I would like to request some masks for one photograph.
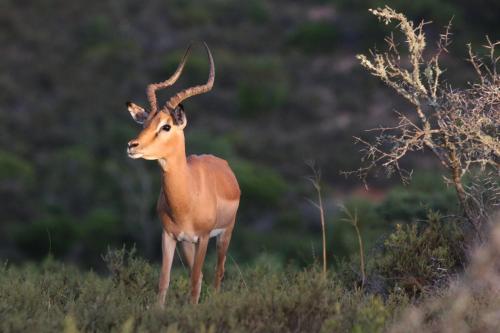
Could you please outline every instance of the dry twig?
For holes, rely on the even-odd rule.
[[[387,52],[370,51],[371,57],[364,55],[358,55],[361,65],[406,99],[412,105],[416,121],[412,120],[412,112],[398,113],[399,123],[393,127],[381,127],[376,129],[379,133],[374,142],[369,142],[361,138],[355,138],[356,142],[362,144],[363,160],[366,164],[357,170],[343,174],[356,174],[365,181],[369,173],[377,166],[383,166],[390,175],[396,171],[405,183],[409,181],[411,174],[400,166],[401,159],[413,151],[431,150],[447,171],[447,180],[455,189],[465,216],[478,232],[482,223],[487,220],[488,209],[468,191],[463,177],[477,170],[484,175],[495,178],[490,181],[498,187],[498,180],[500,157],[500,81],[496,66],[500,58],[495,48],[500,45],[500,41],[493,42],[486,36],[488,55],[486,60],[474,54],[471,45],[468,45],[469,59],[478,77],[478,81],[463,89],[455,89],[444,84],[439,81],[444,70],[440,68],[439,60],[443,53],[447,53],[451,40],[451,21],[445,28],[437,44],[437,51],[427,59],[423,56],[427,44],[423,28],[426,23],[422,22],[416,26],[403,15],[386,6],[382,9],[369,10],[387,25],[395,20],[406,41],[410,68],[406,68],[393,34],[386,38]],[[496,196],[496,203],[500,202],[500,197]]]

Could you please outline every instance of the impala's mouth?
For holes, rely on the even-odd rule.
[[[136,152],[130,149],[127,149],[127,153],[130,158],[135,159],[141,158],[143,155],[142,153]]]

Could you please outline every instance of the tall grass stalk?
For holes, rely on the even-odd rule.
[[[365,267],[364,248],[361,234],[359,228],[359,222],[358,218],[357,209],[355,209],[353,215],[344,205],[340,207],[347,216],[348,217],[342,220],[349,222],[354,228],[357,236],[359,248],[360,258],[360,269],[362,280],[361,286],[363,289],[365,282],[366,278]]]
[[[248,287],[244,277],[243,273],[235,259],[234,259],[230,253],[227,254],[233,262],[239,273],[244,286],[246,287],[244,288],[248,290]]]
[[[312,176],[306,177],[311,183],[315,189],[317,193],[318,198],[318,202],[313,202],[315,201],[309,199],[309,202],[316,207],[319,211],[320,215],[320,219],[322,231],[322,249],[323,271],[323,275],[326,279],[327,265],[326,252],[326,237],[325,216],[323,202],[321,192],[321,184],[320,186],[321,178],[321,173],[319,169],[315,168],[314,164],[310,163],[309,166],[312,171]]]

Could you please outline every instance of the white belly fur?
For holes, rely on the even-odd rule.
[[[184,241],[193,243],[197,243],[199,239],[199,237],[195,235],[190,235],[184,232],[181,232],[177,237],[177,241]]]
[[[199,236],[195,235],[191,235],[187,233],[183,232],[182,232],[176,237],[177,241],[184,241],[193,243],[197,243],[199,239]],[[223,233],[226,229],[224,228],[220,228],[218,229],[214,229],[210,232],[209,237],[215,237]]]
[[[223,233],[226,229],[225,228],[222,228],[218,229],[213,229],[210,233],[209,237],[215,237]]]

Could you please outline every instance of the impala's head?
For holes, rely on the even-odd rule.
[[[127,151],[130,158],[142,158],[150,160],[166,159],[180,149],[184,149],[184,135],[183,131],[188,122],[181,102],[190,97],[210,91],[213,85],[215,76],[215,68],[213,59],[208,46],[204,43],[210,63],[210,69],[208,81],[203,85],[191,87],[183,90],[170,98],[163,108],[158,110],[155,91],[161,89],[166,88],[175,83],[181,74],[190,51],[191,45],[187,50],[176,71],[169,79],[163,82],[148,85],[147,92],[150,107],[149,111],[131,102],[127,102],[127,107],[132,117],[135,121],[143,126],[142,130],[136,138],[128,142]]]

